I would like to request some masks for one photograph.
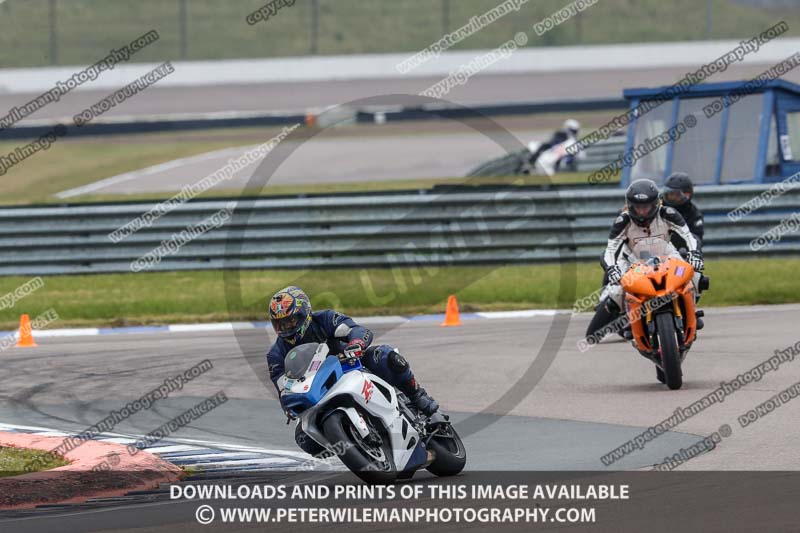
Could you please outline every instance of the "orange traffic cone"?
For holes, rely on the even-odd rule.
[[[32,334],[32,329],[29,317],[27,314],[23,314],[20,319],[19,338],[16,347],[36,347],[37,345],[34,340]]]
[[[439,326],[460,326],[461,324],[458,306],[457,301],[455,295],[450,295],[448,298],[444,322]]]
[[[305,117],[304,122],[306,126],[312,128],[316,126],[317,124],[317,116],[310,112],[305,115]]]

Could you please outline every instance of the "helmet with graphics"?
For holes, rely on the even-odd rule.
[[[272,297],[269,304],[269,313],[272,326],[276,333],[282,338],[291,344],[298,342],[305,334],[311,322],[312,314],[310,299],[303,290],[295,286],[289,286],[275,293]]]

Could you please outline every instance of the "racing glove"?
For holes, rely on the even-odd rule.
[[[620,267],[616,264],[611,266],[606,270],[609,283],[614,284],[619,283],[622,277],[622,272]]]
[[[704,262],[702,254],[699,250],[691,250],[688,254],[688,261],[695,271],[700,272],[704,269]]]
[[[354,339],[349,341],[345,348],[343,352],[343,359],[358,359],[362,357],[366,348],[366,343],[361,339]]]

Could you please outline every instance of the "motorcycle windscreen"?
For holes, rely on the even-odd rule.
[[[632,255],[641,260],[646,261],[654,257],[667,256],[677,254],[677,251],[671,243],[659,237],[650,237],[638,239],[631,248]]]
[[[319,346],[317,343],[308,343],[296,347],[289,351],[284,359],[285,374],[288,379],[299,379],[305,376],[311,362],[314,357]]]

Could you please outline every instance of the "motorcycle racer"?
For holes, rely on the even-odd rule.
[[[312,311],[310,299],[303,290],[295,286],[288,286],[274,294],[270,300],[269,313],[272,326],[278,337],[266,355],[269,374],[279,393],[278,380],[284,373],[284,358],[293,347],[312,342],[327,344],[331,354],[339,354],[343,361],[358,359],[369,370],[406,394],[419,411],[430,417],[438,410],[438,404],[417,382],[408,362],[394,347],[387,345],[371,346],[373,335],[370,330],[357,324],[352,318],[333,310]],[[304,434],[298,425],[294,436],[301,449],[313,455],[323,451],[322,447]]]
[[[687,174],[683,172],[673,172],[666,180],[661,193],[661,197],[664,204],[675,209],[681,214],[690,230],[697,241],[698,249],[702,249],[702,241],[704,234],[704,223],[703,214],[692,200],[694,191],[693,183]],[[673,238],[672,243],[676,248],[680,248],[680,243],[677,238]]]
[[[577,141],[580,124],[577,120],[571,119],[567,119],[563,124],[561,130],[555,131],[549,140],[540,144],[537,143],[536,149],[530,148],[530,155],[527,166],[528,172],[535,167],[536,161],[546,152],[568,141],[572,144]],[[557,159],[553,160],[550,164],[546,165],[549,175],[561,168],[566,168],[573,171],[576,170],[576,157],[567,153]]]
[[[601,261],[606,274],[607,283],[599,299],[595,316],[590,323],[586,333],[587,338],[591,337],[615,319],[624,307],[623,302],[624,291],[619,283],[631,264],[630,250],[639,239],[657,237],[669,242],[675,237],[678,242],[688,250],[687,260],[695,270],[694,284],[697,289],[704,263],[703,258],[696,240],[678,211],[672,207],[662,205],[658,189],[655,183],[646,179],[633,181],[626,191],[626,204],[612,224],[606,249]],[[699,321],[698,329],[702,328]]]

